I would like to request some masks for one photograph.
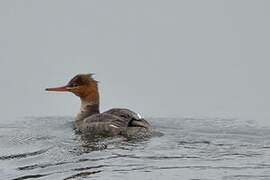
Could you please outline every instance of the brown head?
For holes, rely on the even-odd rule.
[[[66,92],[71,92],[80,97],[82,102],[88,103],[91,104],[99,104],[99,103],[98,82],[91,76],[94,74],[78,74],[69,81],[67,85],[59,87],[51,88],[47,88],[46,91]]]

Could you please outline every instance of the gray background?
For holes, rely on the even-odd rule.
[[[78,73],[96,72],[96,79],[100,81],[101,101],[101,109],[105,110],[112,107],[127,107],[140,112],[145,116],[164,117],[217,117],[255,119],[259,122],[268,122],[270,101],[269,71],[270,43],[270,1],[256,0],[181,0],[138,0],[134,1],[120,0],[94,1],[72,0],[30,0],[26,1],[0,0],[0,107],[2,117],[62,115],[74,115],[79,109],[79,99],[73,95],[48,93],[44,91],[45,87],[64,85],[70,78]],[[0,121],[6,121],[3,117]]]

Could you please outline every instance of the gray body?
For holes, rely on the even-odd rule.
[[[109,136],[114,136],[121,135],[129,137],[143,136],[147,136],[151,135],[152,129],[149,123],[134,112],[128,109],[114,108],[102,113],[95,110],[95,105],[91,105],[84,108],[78,115],[75,123],[76,127],[81,133],[86,134],[94,135]]]

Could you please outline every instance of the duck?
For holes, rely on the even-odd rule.
[[[75,119],[75,129],[80,133],[91,135],[112,136],[125,136],[130,137],[139,135],[140,136],[151,136],[153,129],[149,122],[143,118],[140,114],[130,110],[126,108],[113,108],[101,113],[100,112],[100,96],[99,92],[98,81],[93,78],[94,74],[90,73],[91,74],[79,74],[73,77],[66,85],[58,87],[48,88],[44,89],[47,91],[60,92],[70,92],[79,97],[81,102],[81,106],[80,110]]]

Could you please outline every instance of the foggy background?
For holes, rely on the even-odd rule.
[[[80,104],[79,99],[74,95],[63,93],[50,93],[43,91],[47,87],[64,85],[75,75],[79,73],[96,73],[96,79],[100,81],[101,111],[114,107],[126,107],[141,113],[145,116],[162,117],[219,117],[253,119],[266,123],[270,117],[270,87],[269,83],[270,35],[270,1],[256,0],[159,0],[138,0],[134,1],[118,0],[110,1],[90,0],[35,0],[0,0],[0,103],[1,121],[5,121],[6,117],[65,115],[74,115],[78,112]]]

